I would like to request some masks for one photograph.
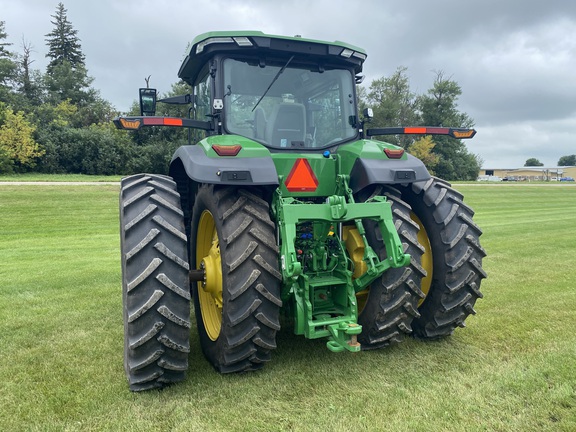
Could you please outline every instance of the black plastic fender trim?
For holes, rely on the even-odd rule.
[[[234,157],[225,157],[211,158],[206,155],[201,146],[191,145],[180,147],[174,154],[171,164],[171,170],[174,163],[178,160],[181,162],[189,178],[199,183],[231,185],[278,185],[278,175],[275,166],[271,157],[240,158]]]
[[[350,173],[350,180],[349,184],[351,189],[355,193],[373,184],[404,184],[427,180],[432,177],[422,162],[418,158],[406,153],[407,160],[392,160],[370,159],[358,158],[354,164]]]

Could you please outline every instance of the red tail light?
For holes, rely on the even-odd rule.
[[[404,149],[391,149],[388,148],[384,149],[385,154],[391,159],[400,159],[404,154]]]
[[[142,117],[143,125],[148,126],[153,126],[157,125],[160,126],[183,126],[182,118],[159,117]]]
[[[241,145],[218,145],[214,144],[213,146],[212,144],[212,149],[220,156],[235,156],[239,153],[242,148]]]

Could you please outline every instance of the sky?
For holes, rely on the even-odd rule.
[[[339,40],[364,48],[368,55],[364,68],[366,87],[374,79],[390,76],[401,66],[406,67],[412,91],[420,95],[431,89],[437,70],[457,82],[462,89],[457,108],[474,119],[477,136],[465,143],[469,151],[480,156],[484,168],[515,168],[523,166],[527,158],[537,158],[547,167],[555,166],[561,156],[576,154],[576,2],[565,0],[364,0],[174,0],[62,0],[69,20],[78,32],[89,73],[94,79],[93,86],[120,111],[127,111],[137,98],[138,88],[145,86],[144,78],[151,75],[150,86],[166,93],[178,79],[177,73],[189,42],[198,34],[218,30],[260,30],[266,33],[332,41]],[[33,67],[44,71],[47,64],[45,35],[51,31],[58,0],[0,0],[0,21],[4,21],[12,51],[22,53],[23,41],[33,47]]]

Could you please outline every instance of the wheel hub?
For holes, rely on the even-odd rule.
[[[202,289],[207,293],[211,295],[217,308],[222,309],[222,284],[221,259],[219,247],[217,241],[213,243],[208,255],[203,258],[201,262],[201,267],[205,273],[204,281],[202,283]]]
[[[206,333],[212,341],[216,341],[220,334],[222,323],[222,310],[223,306],[222,287],[222,266],[218,236],[215,223],[213,216],[209,211],[205,210],[202,214],[198,223],[198,238],[196,244],[196,266],[202,269],[204,276],[202,280],[198,282],[198,287],[197,291],[202,319]]]

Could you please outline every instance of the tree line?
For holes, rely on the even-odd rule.
[[[411,90],[406,67],[400,67],[389,77],[373,80],[368,89],[360,89],[360,107],[373,107],[374,119],[370,127],[403,126],[443,126],[469,128],[474,127],[474,121],[466,114],[458,110],[457,102],[462,90],[458,83],[449,77],[442,71],[437,71],[432,87],[424,94],[418,95]],[[470,153],[462,141],[444,136],[427,136],[417,139],[409,135],[386,139],[404,148],[409,152],[423,161],[431,173],[448,180],[475,180],[483,163],[482,159],[477,155]]]
[[[45,173],[76,173],[97,175],[126,174],[141,172],[152,172],[165,173],[173,150],[186,142],[186,134],[181,130],[160,129],[131,133],[116,130],[111,121],[118,113],[113,106],[101,96],[99,91],[92,86],[93,78],[89,76],[78,32],[67,18],[67,11],[63,4],[59,3],[51,20],[53,27],[51,32],[45,35],[48,63],[44,72],[34,68],[33,47],[23,39],[21,53],[14,52],[12,43],[7,42],[6,23],[0,20],[0,173],[19,173],[31,171]],[[135,102],[128,114],[137,114],[137,106]],[[172,113],[177,116],[186,113]]]
[[[576,155],[567,155],[560,157],[557,163],[557,166],[576,166]],[[523,166],[529,167],[544,166],[544,163],[540,162],[537,158],[528,158]]]
[[[102,175],[144,172],[166,173],[171,156],[176,148],[187,143],[187,131],[176,128],[148,128],[132,133],[115,130],[111,121],[119,112],[92,86],[93,78],[89,76],[78,32],[67,18],[67,10],[60,2],[51,18],[52,32],[45,35],[48,63],[44,71],[34,69],[33,46],[23,39],[21,52],[14,52],[5,29],[5,22],[0,21],[0,173],[26,172],[98,174]],[[415,94],[410,87],[407,69],[401,66],[390,76],[374,80],[368,87],[358,87],[359,108],[373,107],[374,117],[369,127],[404,126],[438,126],[471,127],[475,124],[467,114],[459,111],[457,103],[462,91],[459,84],[442,72],[437,72],[432,87],[424,94]],[[422,160],[431,172],[442,178],[450,180],[475,180],[482,165],[481,158],[469,152],[462,141],[442,136],[414,138],[410,135],[386,138]],[[164,97],[191,92],[189,86],[178,81]],[[186,116],[186,109],[169,105],[167,115]],[[138,106],[134,102],[129,114],[137,114]]]

